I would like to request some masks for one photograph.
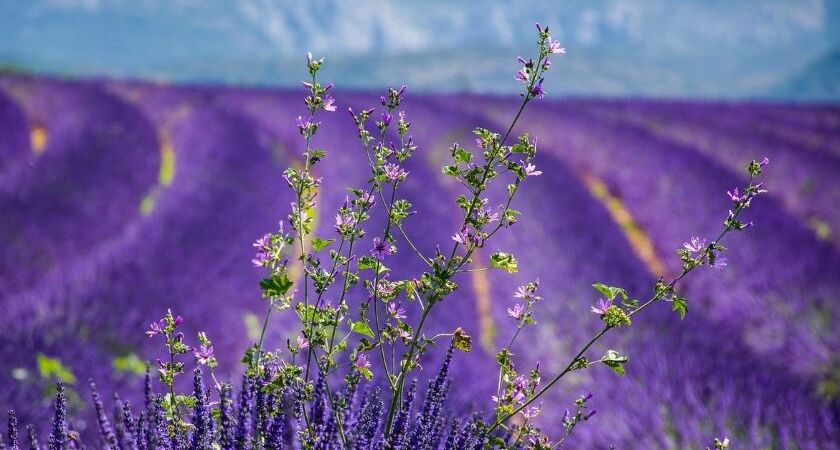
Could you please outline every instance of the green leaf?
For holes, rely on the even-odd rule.
[[[76,383],[76,376],[56,358],[52,358],[40,353],[36,355],[37,366],[41,377],[46,379],[55,378],[63,382],[71,385]]]
[[[629,357],[620,355],[617,351],[613,350],[608,350],[602,358],[602,362],[609,367],[616,373],[620,376],[623,376],[625,373],[624,365],[629,361]]]
[[[592,285],[596,290],[605,296],[608,300],[614,300],[617,296],[621,296],[625,303],[628,299],[627,293],[623,288],[617,287],[608,286],[601,283],[597,283]]]
[[[129,353],[125,355],[116,357],[112,360],[112,366],[117,372],[126,373],[130,373],[136,375],[143,375],[146,371],[146,363],[139,358],[135,353]]]
[[[452,346],[456,349],[465,352],[471,352],[471,345],[472,341],[470,336],[460,327],[455,330],[452,339]]]
[[[455,151],[453,155],[454,160],[458,162],[465,163],[469,163],[472,159],[473,156],[471,152],[462,147],[458,147]]]
[[[336,239],[322,239],[317,237],[312,239],[312,247],[315,252],[321,251],[323,249],[329,246]]]
[[[369,325],[364,322],[359,321],[357,322],[352,322],[351,327],[351,331],[360,334],[364,335],[371,338],[374,338],[374,335]]]
[[[502,252],[496,252],[491,255],[490,260],[490,264],[492,268],[500,269],[505,271],[509,273],[516,273],[518,270],[518,264],[516,260],[513,255],[508,253]]]
[[[278,274],[276,273],[260,281],[260,286],[263,291],[265,297],[279,297],[285,295],[294,283],[284,274]]]
[[[358,259],[357,265],[359,271],[365,270],[374,269],[378,261],[371,256],[363,256]]]
[[[365,379],[370,380],[372,379],[373,375],[372,371],[369,368],[361,367],[356,369],[358,370],[358,371]]]
[[[682,320],[685,316],[687,311],[687,303],[686,299],[675,294],[672,299],[673,307],[672,305],[672,310],[677,312]]]
[[[455,165],[447,165],[442,167],[442,173],[447,176],[458,176],[460,172],[459,171],[457,166]]]

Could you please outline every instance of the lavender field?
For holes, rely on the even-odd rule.
[[[681,266],[675,252],[690,235],[713,235],[731,202],[724,192],[744,182],[743,162],[766,155],[772,162],[765,175],[770,194],[748,214],[756,227],[727,243],[729,267],[713,274],[708,268],[687,280],[684,290],[692,305],[683,322],[665,305],[641,313],[633,327],[606,338],[598,349],[619,348],[631,354],[626,376],[619,378],[604,367],[573,374],[550,396],[555,405],[569,405],[578,394],[592,391],[595,416],[576,430],[569,448],[698,449],[714,436],[728,435],[743,449],[839,449],[840,441],[840,106],[756,103],[558,99],[541,101],[527,111],[524,129],[539,141],[538,167],[545,172],[516,198],[524,219],[482,252],[513,247],[527,264],[515,275],[479,271],[466,274],[460,289],[432,323],[431,334],[460,326],[477,339],[473,352],[456,356],[451,375],[463,381],[448,399],[455,409],[484,405],[496,391],[494,344],[507,341],[513,330],[505,316],[514,287],[540,276],[544,302],[536,327],[525,330],[516,352],[530,364],[537,361],[550,372],[561,369],[573,352],[600,327],[597,318],[587,312],[594,301],[593,281],[623,286],[641,298],[658,277],[678,274]],[[17,408],[22,422],[48,423],[55,380],[64,379],[80,417],[91,417],[86,379],[93,377],[104,392],[117,391],[128,400],[141,398],[145,362],[164,356],[143,331],[169,308],[184,317],[187,332],[207,331],[213,338],[223,378],[237,379],[243,369],[238,357],[257,337],[264,308],[250,244],[284,217],[292,199],[281,178],[284,167],[299,163],[300,137],[293,118],[305,111],[300,91],[164,85],[143,82],[69,81],[3,74],[0,87],[0,408]],[[518,99],[486,96],[409,95],[405,105],[419,149],[404,189],[423,221],[407,221],[406,228],[426,254],[449,240],[461,220],[454,200],[459,184],[440,175],[452,141],[470,144],[472,127],[506,128]],[[330,153],[315,175],[323,176],[316,218],[320,235],[328,235],[347,186],[364,184],[370,173],[349,116],[342,112],[325,116],[315,144]],[[335,90],[339,109],[372,107],[380,94]],[[280,346],[293,320],[274,315],[267,346]],[[544,411],[540,425],[557,431],[562,410]],[[405,257],[394,272],[419,272],[419,261]],[[429,355],[427,377],[438,367],[442,351]]]

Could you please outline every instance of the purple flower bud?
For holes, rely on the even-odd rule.
[[[539,78],[541,79],[535,85],[531,87],[531,94],[536,97],[541,99],[544,98],[544,97],[546,93],[542,86],[543,80],[543,78]]]

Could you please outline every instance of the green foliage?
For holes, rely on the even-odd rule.
[[[40,353],[36,354],[36,361],[39,373],[42,379],[57,380],[72,385],[76,383],[76,377],[69,368],[65,367],[60,360],[56,358],[52,358]]]
[[[364,322],[360,321],[351,322],[351,330],[352,332],[366,336],[370,338],[375,338],[373,332],[368,324]]]
[[[144,375],[146,371],[146,362],[141,360],[134,352],[113,358],[112,366],[116,372],[125,373],[136,375]]]
[[[316,237],[312,239],[312,247],[315,252],[318,252],[329,246],[329,245],[335,241],[335,239],[322,239]]]
[[[619,307],[615,305],[611,305],[607,309],[605,313],[602,317],[602,319],[607,326],[611,328],[615,328],[623,326],[627,326],[631,325],[631,321],[628,315],[624,310]]]
[[[684,319],[687,311],[687,303],[686,299],[680,296],[675,294],[672,298],[672,310],[677,312],[680,316],[681,320]]]
[[[601,360],[603,363],[609,367],[616,373],[620,376],[623,376],[625,373],[624,365],[629,361],[629,357],[620,355],[617,351],[613,350],[607,350],[607,351]]]
[[[270,277],[262,279],[259,284],[263,291],[264,297],[280,297],[286,294],[293,284],[293,283],[284,273],[273,273]]]
[[[514,273],[518,272],[518,263],[513,255],[509,253],[501,252],[496,252],[491,255],[490,260],[490,264],[492,268],[503,270],[509,273]]]
[[[452,346],[456,349],[465,352],[470,352],[472,344],[472,339],[463,329],[459,327],[455,331],[452,338]]]

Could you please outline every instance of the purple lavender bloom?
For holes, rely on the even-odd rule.
[[[220,421],[219,426],[220,438],[220,442],[222,450],[232,450],[235,444],[236,426],[236,421],[234,415],[233,401],[231,397],[231,384],[225,383],[221,386],[219,411],[220,409]]]
[[[392,116],[388,111],[384,111],[382,114],[381,119],[382,122],[386,127],[389,126],[392,120]]]
[[[55,413],[53,421],[52,431],[49,437],[48,450],[64,450],[67,434],[67,409],[66,398],[64,392],[64,386],[62,382],[59,382],[56,387]]]
[[[429,381],[422,411],[417,418],[410,440],[410,449],[436,449],[441,438],[441,433],[445,419],[443,415],[444,404],[450,384],[448,374],[454,347],[450,346],[443,363],[436,377]]]
[[[28,438],[29,446],[29,450],[38,450],[41,448],[38,442],[36,433],[35,426],[31,424],[26,426]]]
[[[92,398],[97,417],[97,421],[101,437],[106,447],[112,448],[116,448],[117,444],[117,440],[112,428],[100,397],[96,389],[94,381],[90,378],[89,383]]]
[[[242,388],[240,394],[237,422],[237,426],[235,436],[235,448],[247,450],[251,448],[251,430],[253,410],[253,401],[254,397],[253,386],[253,380],[246,375],[242,380]]]
[[[17,419],[16,414],[14,410],[8,410],[8,430],[7,434],[8,440],[8,447],[12,450],[19,450],[18,443],[18,436]]]
[[[190,446],[190,450],[202,450],[212,448],[212,420],[206,392],[204,386],[200,368],[194,370],[194,384],[193,395],[195,399],[195,405],[193,411],[192,423],[194,427]]]

